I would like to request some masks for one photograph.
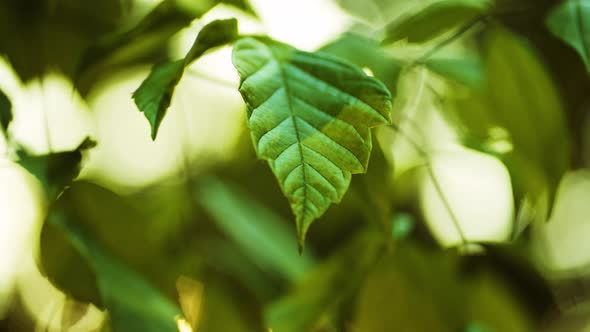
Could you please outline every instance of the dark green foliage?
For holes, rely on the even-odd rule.
[[[165,115],[173,97],[174,91],[184,72],[184,69],[210,49],[224,45],[233,41],[237,35],[237,21],[233,19],[214,21],[207,25],[201,30],[191,48],[183,60],[171,61],[166,61],[154,66],[150,74],[141,85],[133,94],[133,98],[140,111],[144,113],[150,124],[152,140],[155,140],[160,125]]]
[[[444,77],[448,78],[464,85],[476,88],[481,87],[485,80],[484,66],[478,58],[474,56],[456,57],[440,57],[434,56],[424,60],[424,65],[430,70]]]
[[[84,151],[95,146],[95,142],[87,137],[77,148],[71,151],[59,152],[51,153],[43,155],[31,155],[21,148],[17,152],[19,158],[18,163],[36,177],[42,184],[50,200],[55,198],[58,194],[78,176],[82,166],[81,164]]]
[[[486,70],[486,83],[483,89],[468,98],[459,100],[456,109],[460,117],[474,137],[485,138],[493,127],[497,126],[507,129],[514,149],[505,158],[516,184],[518,198],[524,193],[539,195],[549,188],[549,193],[553,193],[561,176],[568,169],[571,158],[571,144],[567,134],[567,128],[563,114],[563,104],[553,83],[533,50],[511,33],[501,28],[493,28],[486,33],[484,48],[484,63]],[[548,149],[553,153],[547,154]]]
[[[219,3],[227,3],[248,12],[253,13],[250,4],[245,0],[207,0],[192,4],[186,1],[178,0],[165,0],[160,3],[150,12],[138,22],[132,26],[105,36],[85,51],[78,67],[79,75],[94,65],[99,64],[112,57],[123,54],[134,45],[139,45],[147,40],[151,40],[150,44],[141,46],[144,53],[152,52],[157,48],[163,46],[173,34],[187,26],[195,19],[202,16]],[[138,53],[126,60],[130,63],[137,60]]]
[[[285,224],[281,218],[270,211],[235,188],[214,179],[209,179],[201,185],[197,193],[197,198],[208,212],[212,215],[216,224],[242,248],[243,252],[259,265],[263,269],[275,272],[292,282],[301,280],[313,264],[313,260],[309,253],[300,256],[293,250],[297,245],[295,239],[284,225]]]
[[[13,117],[12,112],[12,104],[9,98],[4,93],[1,89],[0,92],[0,124],[2,127],[2,131],[6,134],[9,125],[12,120]]]
[[[74,255],[86,262],[92,271],[92,278],[96,283],[82,284],[80,290],[91,289],[97,289],[100,295],[98,299],[88,299],[93,302],[104,307],[109,310],[111,328],[112,332],[121,332],[139,329],[143,331],[164,332],[177,332],[175,319],[180,313],[179,309],[171,302],[165,298],[138,274],[113,257],[100,246],[89,232],[74,218],[55,211],[48,218],[48,227],[53,227],[64,235],[66,240],[74,251]],[[75,270],[79,272],[79,266],[74,266]],[[45,250],[53,250],[46,247]]]
[[[348,61],[361,68],[368,68],[372,70],[375,76],[385,84],[394,97],[397,91],[397,84],[402,68],[405,64],[402,60],[389,55],[379,44],[376,40],[369,39],[358,34],[351,33],[347,33],[332,42],[322,47],[319,51],[327,53]]]
[[[582,58],[587,69],[590,73],[590,1],[586,0],[568,0],[553,9],[546,21],[547,26],[552,33],[557,37],[561,39],[575,49]]]
[[[359,234],[342,248],[338,250],[336,254],[310,273],[307,279],[278,301],[271,304],[267,309],[265,319],[268,326],[274,330],[288,332],[311,331],[328,327],[332,322],[325,322],[325,317],[336,318],[343,305],[357,292],[368,272],[375,263],[378,256],[383,248],[379,236],[371,232],[366,232]],[[346,273],[341,272],[346,269]]]
[[[427,41],[436,37],[450,30],[477,18],[485,13],[489,9],[491,2],[488,0],[444,0],[437,1],[412,14],[404,15],[390,23],[386,28],[384,43],[389,43],[404,39],[411,43],[418,43]]]

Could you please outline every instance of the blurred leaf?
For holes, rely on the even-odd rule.
[[[330,258],[312,272],[304,282],[298,285],[284,297],[269,305],[265,311],[265,320],[267,324],[273,331],[294,332],[313,331],[313,328],[319,324],[322,318],[337,311],[340,305],[354,295],[362,283],[367,273],[374,265],[383,248],[380,235],[365,230],[350,240]]]
[[[290,203],[296,218],[298,240],[301,249],[310,224],[322,215],[333,202],[339,202],[349,186],[352,173],[362,173],[366,171],[372,145],[370,127],[388,123],[391,106],[391,95],[383,84],[349,63],[321,53],[306,53],[276,41],[245,38],[238,41],[234,47],[232,60],[241,78],[240,91],[248,107],[248,115],[252,138],[259,157],[268,161]]]
[[[462,291],[466,293],[465,316],[476,322],[481,322],[479,329],[474,329],[472,324],[471,331],[495,331],[518,332],[529,332],[538,331],[535,327],[530,318],[530,314],[524,304],[511,286],[490,269],[485,269],[477,272],[464,282]],[[485,329],[480,326],[485,326]]]
[[[590,1],[586,0],[566,0],[552,10],[546,20],[546,24],[550,31],[557,37],[561,39],[575,49],[582,58],[587,69],[590,73]]]
[[[292,283],[302,279],[313,264],[313,260],[308,252],[301,256],[296,253],[297,242],[285,225],[284,220],[262,205],[238,190],[218,180],[211,178],[205,181],[198,190],[197,199],[214,218],[213,219],[220,228],[234,241],[239,244],[242,250],[261,268],[271,270],[278,273]]]
[[[150,74],[133,94],[133,98],[140,111],[144,113],[150,124],[151,128],[151,137],[155,140],[158,129],[170,104],[176,86],[182,77],[185,68],[192,62],[200,57],[207,51],[213,48],[224,45],[233,41],[237,35],[237,19],[227,19],[225,20],[216,20],[203,27],[185,58],[173,62],[167,61],[154,66]]]
[[[263,324],[258,303],[253,303],[249,302],[244,293],[240,293],[236,290],[226,284],[221,283],[218,277],[210,280],[207,280],[203,296],[203,314],[200,323],[195,331],[200,332],[218,331],[245,332],[261,332],[266,331]]]
[[[2,0],[0,6],[0,53],[5,55],[21,79],[26,82],[35,77],[44,76],[48,70],[60,72],[68,76],[72,76],[82,51],[104,34],[112,32],[121,21],[124,10],[120,0],[112,0],[92,1],[88,0],[72,1],[26,0]]]
[[[75,150],[63,152],[59,152],[42,155],[30,155],[25,150],[19,149],[17,152],[19,158],[18,163],[37,178],[42,184],[49,198],[53,199],[68,185],[78,176],[81,169],[82,153],[86,150],[95,146],[97,144],[89,138],[86,138]]]
[[[4,93],[1,89],[0,92],[0,124],[5,135],[6,135],[8,127],[13,118],[12,109],[12,104],[9,98]]]
[[[483,65],[479,59],[473,56],[455,57],[442,57],[434,56],[424,60],[424,65],[430,70],[442,76],[471,87],[479,87],[483,84],[484,78],[484,69]]]
[[[385,332],[392,331],[424,331],[453,332],[461,324],[456,314],[462,310],[453,306],[460,304],[460,288],[453,284],[452,277],[456,266],[452,256],[439,253],[427,253],[425,250],[403,244],[391,254],[383,255],[367,277],[359,293],[352,325],[355,331]],[[451,298],[457,299],[453,302],[445,302]],[[443,292],[439,289],[444,286]]]
[[[51,283],[70,297],[79,302],[92,303],[98,307],[104,309],[104,304],[98,288],[96,276],[88,260],[79,252],[75,249],[65,233],[49,222],[45,222],[42,228],[40,238],[40,255],[38,264],[41,272]]]
[[[513,147],[512,151],[508,152],[503,159],[510,171],[516,200],[519,201],[527,192],[536,196],[535,200],[553,191],[562,175],[569,167],[571,155],[570,137],[568,133],[562,104],[552,80],[534,52],[518,38],[506,30],[498,27],[487,30],[484,40],[485,83],[480,90],[463,99],[458,98],[456,110],[458,117],[464,123],[469,136],[484,141],[494,132],[506,132]]]
[[[181,275],[176,282],[176,286],[179,296],[179,302],[183,313],[186,318],[187,323],[193,328],[197,326],[201,318],[203,297],[203,284],[197,281]]]
[[[438,331],[442,332],[467,331],[471,328],[486,326],[491,331],[522,332],[533,331],[529,313],[521,300],[523,296],[496,272],[484,263],[484,258],[473,257],[472,262],[450,251],[442,252],[435,248],[428,248],[415,242],[400,241],[391,253],[382,257],[368,276],[359,294],[352,326],[354,331],[386,332],[391,331]],[[494,262],[494,267],[498,269],[498,262]]]
[[[377,41],[352,33],[345,33],[337,39],[322,47],[319,51],[330,54],[350,62],[361,68],[368,68],[373,72],[375,76],[385,84],[395,97],[397,90],[398,79],[404,64],[402,60],[395,58],[384,51]]]
[[[55,211],[49,217],[47,222],[65,235],[67,239],[82,257],[87,260],[95,274],[98,288],[103,303],[109,311],[111,324],[113,332],[121,332],[137,330],[159,332],[169,331],[174,332],[178,331],[175,319],[179,316],[180,312],[176,306],[165,298],[138,274],[115,259],[102,248],[88,231],[82,225]]]
[[[202,16],[219,3],[226,3],[253,14],[251,6],[247,0],[208,0],[198,1],[176,0],[165,0],[160,3],[149,13],[133,26],[125,28],[118,32],[107,35],[85,51],[78,67],[78,74],[82,73],[90,67],[122,53],[127,49],[131,49],[134,45],[150,43],[148,46],[144,45],[144,50],[136,53],[147,53],[146,49],[157,48],[162,48],[169,39],[177,32],[188,25],[195,19]],[[129,62],[138,57],[142,54],[135,54]]]
[[[75,301],[70,298],[66,298],[65,301],[61,319],[60,327],[64,330],[68,330],[81,320],[88,312],[91,306],[87,303],[80,303]]]
[[[336,0],[336,3],[350,14],[363,20],[370,23],[382,23],[375,18],[388,17],[397,10],[400,10],[400,5],[403,5],[404,1],[386,0],[369,0],[365,1],[351,0]]]
[[[559,275],[570,275],[574,272],[586,269],[590,266],[590,242],[585,240],[590,236],[590,223],[588,223],[588,217],[590,210],[588,203],[590,199],[590,170],[586,169],[567,172],[560,182],[549,221],[539,226],[538,231],[540,248],[543,259],[543,266],[547,271]]]
[[[82,181],[76,181],[60,195],[58,200],[52,206],[52,210],[64,215],[69,220],[73,220],[93,236],[93,240],[113,257],[138,272],[172,298],[176,296],[175,282],[180,273],[184,273],[188,263],[192,269],[198,267],[199,262],[193,251],[195,245],[180,235],[182,231],[177,225],[161,224],[147,212],[136,208],[130,203],[128,197],[121,196],[99,185]],[[70,286],[86,284],[89,289],[92,284],[92,278],[85,276],[84,262],[76,251],[67,241],[63,241],[63,235],[45,223],[41,233],[41,264],[49,279],[61,289],[81,301],[97,301],[97,297],[80,291]],[[152,201],[145,199],[143,205],[151,205]],[[166,229],[167,226],[173,228],[174,232]],[[156,199],[166,199],[161,196]]]
[[[422,43],[434,38],[452,29],[467,23],[486,13],[491,5],[491,0],[442,0],[433,3],[418,11],[401,17],[388,24],[386,28],[386,36],[383,43],[390,43],[404,39],[411,43]]]
[[[464,331],[465,332],[493,332],[488,328],[479,324],[475,323],[472,323],[468,325]]]

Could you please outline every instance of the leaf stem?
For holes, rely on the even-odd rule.
[[[416,60],[411,65],[418,65],[422,64],[432,56],[438,52],[464,35],[468,31],[480,23],[485,21],[488,19],[488,15],[482,15],[484,16],[479,16],[471,20],[461,27],[450,36],[439,43]]]
[[[186,71],[191,77],[194,77],[203,80],[208,81],[222,87],[228,88],[233,90],[237,90],[237,87],[235,83],[216,77],[211,76],[203,72],[195,70],[196,69],[190,69]]]
[[[393,123],[389,126],[405,138],[420,155],[424,160],[424,166],[427,171],[427,173],[434,185],[435,189],[450,217],[456,229],[461,241],[461,245],[466,245],[468,242],[464,233],[460,226],[458,218],[454,212],[449,201],[448,201],[436,176],[433,169],[428,152],[421,147],[420,144],[409,135],[404,132],[397,124]],[[410,106],[410,110],[413,111],[418,108],[419,102],[423,95],[425,83],[425,70],[420,68],[420,74],[419,79],[418,90]]]
[[[42,112],[43,120],[44,130],[46,141],[48,152],[48,153],[52,153],[53,151],[53,146],[51,136],[49,121],[49,113],[48,115],[49,110],[49,106],[46,101],[45,95],[43,98],[42,109],[41,114]],[[45,94],[46,86],[46,79],[45,77],[41,79],[41,89],[43,90],[43,94]]]
[[[460,226],[460,224],[457,216],[454,212],[449,201],[446,197],[438,180],[435,173],[431,162],[427,152],[421,148],[419,144],[408,135],[406,135],[402,129],[395,124],[390,124],[391,128],[393,129],[405,138],[414,148],[421,156],[425,161],[423,166],[427,169],[427,173],[434,185],[435,189],[450,217],[456,229],[461,241],[461,245],[466,245],[468,242],[464,233]]]

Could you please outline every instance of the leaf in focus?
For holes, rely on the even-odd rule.
[[[590,72],[590,0],[568,0],[563,2],[551,11],[546,21],[546,25],[555,36],[561,39],[575,49],[581,57],[588,71]]]
[[[61,232],[78,252],[89,264],[96,276],[97,286],[104,306],[109,310],[111,327],[113,332],[122,332],[135,330],[159,332],[177,332],[176,318],[180,315],[180,310],[172,303],[153,288],[150,284],[134,271],[130,269],[104,251],[88,231],[83,228],[80,224],[62,214],[56,212],[50,215],[47,222]]]
[[[160,125],[169,107],[176,87],[183,75],[185,68],[192,62],[200,57],[207,51],[213,48],[221,46],[231,42],[237,37],[237,19],[227,19],[225,20],[216,20],[203,27],[185,58],[174,61],[166,61],[154,66],[148,77],[144,80],[140,86],[133,94],[133,98],[140,111],[144,113],[150,124],[151,130],[151,137],[155,140]]]
[[[386,36],[382,43],[392,43],[404,39],[411,43],[422,43],[439,36],[451,30],[469,22],[486,13],[491,6],[491,0],[442,0],[433,3],[418,11],[401,17],[388,24],[385,30]]]
[[[372,145],[370,128],[390,122],[391,94],[381,82],[369,76],[353,65],[326,54],[303,52],[285,44],[266,39],[243,38],[234,45],[232,60],[241,78],[239,90],[248,108],[248,121],[251,134],[258,157],[267,160],[295,214],[299,244],[301,249],[311,223],[325,212],[331,204],[339,202],[348,189],[352,174],[366,172]]]
[[[1,89],[0,91],[0,124],[2,127],[2,131],[6,134],[9,125],[13,118],[12,109],[12,104],[9,98],[5,94]]]
[[[21,148],[17,152],[19,158],[18,163],[37,178],[42,184],[49,198],[53,199],[68,185],[78,176],[81,169],[82,153],[86,150],[93,147],[97,144],[89,138],[86,138],[77,148],[71,151],[59,152],[42,155],[31,155]]]

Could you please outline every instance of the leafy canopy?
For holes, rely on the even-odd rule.
[[[232,60],[241,78],[239,89],[248,108],[248,121],[256,151],[259,157],[267,160],[295,214],[299,243],[301,248],[310,224],[324,213],[331,204],[340,201],[348,188],[353,173],[362,173],[366,171],[372,146],[370,128],[375,126],[389,123],[389,115],[391,108],[391,94],[381,82],[366,75],[361,69],[327,54],[302,52],[290,46],[265,38],[244,38],[235,43]]]

